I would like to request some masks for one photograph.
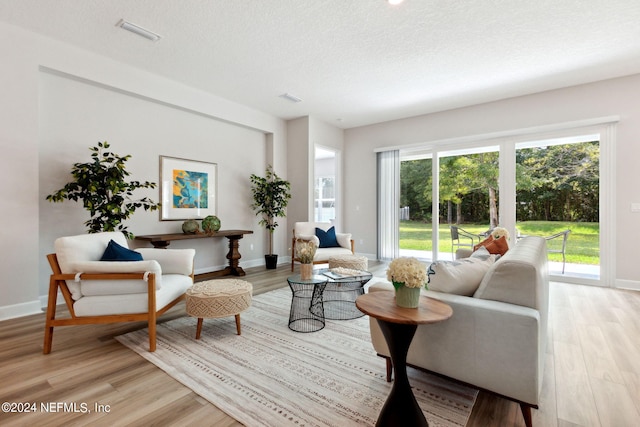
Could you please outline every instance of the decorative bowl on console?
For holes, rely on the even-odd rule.
[[[202,227],[204,232],[208,234],[219,231],[221,226],[221,222],[219,218],[216,216],[210,215],[205,217],[202,221]]]
[[[197,234],[199,230],[199,224],[196,220],[192,219],[187,219],[189,220],[184,221],[182,225],[182,229],[184,234]]]

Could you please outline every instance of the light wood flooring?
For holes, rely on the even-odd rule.
[[[240,426],[237,422],[150,363],[112,338],[117,335],[146,326],[142,323],[61,327],[55,329],[52,354],[42,355],[44,313],[0,322],[0,402],[37,403],[39,411],[28,414],[9,414],[0,412],[0,426],[22,425],[29,426],[90,425],[94,426],[153,425]],[[533,411],[534,426],[564,427],[575,426],[636,427],[640,419],[640,292],[551,283],[550,330],[541,408]],[[481,391],[472,413],[468,427],[525,426],[518,404]],[[255,294],[285,286],[290,269],[281,265],[277,270],[266,271],[263,267],[248,269],[246,279],[254,284]],[[86,403],[91,413],[72,412],[42,413],[39,402]],[[185,314],[182,302],[160,320],[165,321]],[[370,271],[383,278],[385,265],[370,262]],[[95,411],[95,404],[106,405],[101,412]],[[384,361],[380,358],[380,369],[384,370]]]

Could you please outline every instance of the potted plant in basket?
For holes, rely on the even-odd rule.
[[[71,173],[74,179],[59,190],[47,196],[46,200],[53,202],[61,202],[65,200],[82,201],[85,208],[90,212],[91,218],[85,222],[89,233],[96,233],[104,231],[121,231],[129,238],[133,237],[123,222],[131,216],[137,208],[142,208],[146,211],[153,211],[158,209],[160,205],[147,197],[135,200],[130,198],[134,190],[142,188],[155,188],[157,184],[147,181],[143,182],[135,181],[127,182],[125,178],[131,174],[126,171],[125,163],[131,156],[119,156],[107,150],[111,146],[106,142],[99,142],[97,147],[90,147],[92,160],[86,163],[75,163],[71,169]]]
[[[309,280],[313,274],[313,260],[317,249],[316,245],[313,241],[298,239],[296,239],[295,248],[295,256],[300,262],[300,274],[302,280]]]
[[[252,174],[250,178],[252,184],[253,204],[250,206],[256,211],[256,215],[262,215],[259,224],[264,226],[269,233],[269,253],[265,255],[266,269],[275,269],[277,265],[277,254],[273,254],[273,233],[278,225],[276,218],[286,216],[286,207],[291,196],[290,191],[290,183],[277,176],[270,164],[266,170],[266,176],[262,177]]]

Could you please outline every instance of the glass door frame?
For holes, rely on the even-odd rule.
[[[548,131],[531,129],[495,138],[480,138],[459,143],[433,144],[400,148],[402,159],[419,152],[430,155],[432,162],[432,199],[437,202],[432,204],[432,233],[433,259],[438,260],[439,224],[439,180],[440,158],[446,152],[477,149],[499,146],[499,224],[508,229],[514,240],[516,235],[516,154],[517,144],[523,142],[586,135],[599,135],[600,147],[600,196],[599,203],[600,243],[600,277],[595,279],[572,277],[564,275],[551,275],[550,279],[554,281],[590,285],[615,287],[615,261],[616,257],[615,236],[615,141],[617,120],[612,119],[598,123],[563,127],[559,125]]]
[[[313,208],[310,213],[310,221],[315,221],[315,207],[316,203],[315,196],[315,192],[316,180],[320,175],[317,174],[316,161],[317,161],[316,154],[318,150],[334,152],[334,211],[335,217],[332,222],[336,228],[336,230],[340,230],[342,221],[342,153],[340,149],[319,144],[314,144],[313,175],[313,182],[311,196]]]

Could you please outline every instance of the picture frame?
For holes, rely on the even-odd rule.
[[[161,202],[160,219],[164,221],[194,219],[201,219],[209,215],[216,215],[217,209],[217,164],[203,161],[185,159],[167,156],[160,156],[160,196]]]

